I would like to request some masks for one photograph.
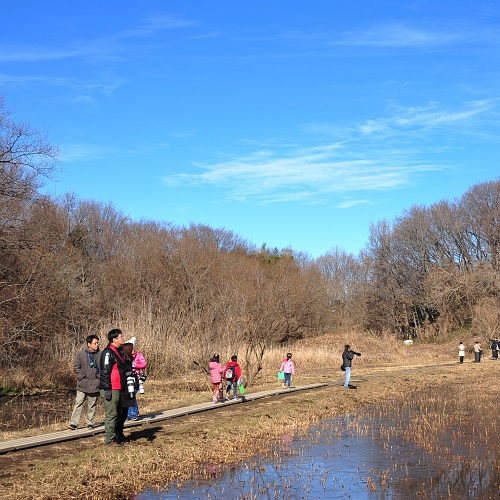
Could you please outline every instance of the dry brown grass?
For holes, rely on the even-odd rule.
[[[224,468],[252,455],[271,453],[271,443],[287,432],[300,434],[320,419],[336,416],[372,405],[382,405],[391,400],[393,409],[411,392],[425,393],[435,386],[452,387],[451,396],[458,385],[467,395],[470,391],[487,394],[490,389],[491,379],[497,380],[497,364],[489,361],[479,365],[467,362],[463,365],[457,364],[456,343],[406,346],[390,340],[351,335],[347,340],[328,336],[320,346],[317,340],[300,343],[292,349],[298,372],[294,380],[295,385],[328,379],[340,381],[342,376],[338,368],[344,341],[363,352],[363,357],[355,359],[352,376],[358,382],[358,391],[347,391],[338,385],[308,393],[290,393],[283,397],[224,408],[131,431],[132,442],[117,450],[103,447],[102,436],[0,456],[0,466],[4,472],[0,477],[0,485],[10,498],[123,498],[148,486],[160,488],[174,484],[179,485],[197,475],[205,475],[207,466]],[[195,375],[168,382],[147,381],[145,398],[140,401],[142,413],[210,400],[206,375]],[[286,348],[268,352],[263,378],[249,392],[278,384],[275,375]],[[234,424],[227,425],[229,411]],[[415,368],[425,364],[442,366]]]
[[[372,405],[384,405],[395,410],[408,394],[421,394],[423,398],[436,387],[450,387],[450,398],[458,387],[467,394],[488,394],[491,386],[498,385],[498,365],[488,360],[479,366],[470,362],[470,354],[465,365],[459,365],[455,338],[444,344],[418,344],[407,346],[393,339],[354,334],[347,337],[333,335],[298,343],[292,348],[274,349],[267,353],[263,372],[249,392],[277,386],[276,374],[284,354],[291,349],[297,368],[294,385],[327,380],[341,381],[342,375],[338,367],[344,343],[348,342],[364,355],[355,359],[352,376],[355,384],[358,379],[358,391],[347,391],[338,385],[308,393],[290,393],[283,397],[229,407],[166,422],[154,427],[136,428],[131,431],[132,442],[117,450],[103,447],[102,436],[0,456],[0,485],[10,498],[121,498],[150,486],[160,488],[174,484],[179,485],[197,475],[205,476],[207,468],[220,470],[249,456],[269,453],[273,442],[286,432],[299,434],[321,419],[336,416]],[[210,400],[208,377],[200,371],[166,381],[146,381],[146,394],[139,399],[142,414]],[[47,432],[65,428],[66,422],[43,427],[36,432]],[[3,440],[33,433],[33,429],[3,436]],[[227,412],[233,413],[236,424],[227,426]],[[473,339],[463,339],[465,344],[472,347]],[[425,367],[440,364],[438,368]]]

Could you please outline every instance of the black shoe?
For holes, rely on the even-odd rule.
[[[117,439],[113,439],[108,443],[106,443],[107,446],[118,447],[124,446],[123,445],[123,443],[118,441]]]
[[[117,436],[116,439],[121,445],[126,442],[130,442],[130,438],[129,438],[124,435],[119,435],[121,436]]]
[[[349,385],[349,387],[348,385],[349,389],[357,389],[357,386],[353,385]]]
[[[95,425],[91,424],[87,424],[87,428],[92,429],[96,428],[95,427]]]
[[[69,426],[70,429],[75,430],[79,427],[78,426],[74,424],[71,423]]]

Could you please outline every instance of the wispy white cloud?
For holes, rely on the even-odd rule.
[[[79,94],[70,100],[79,101],[93,101],[89,94],[98,94],[110,96],[126,82],[122,78],[104,77],[100,80],[94,79],[85,80],[74,78],[70,78],[47,76],[38,76],[14,75],[0,74],[0,85],[7,85],[20,87],[37,86],[43,86],[67,88],[75,91]]]
[[[463,32],[443,32],[420,29],[407,26],[403,24],[388,24],[386,25],[381,25],[362,31],[352,31],[344,32],[339,42],[341,44],[355,46],[401,47],[445,46],[463,41],[467,39]]]
[[[81,40],[65,41],[63,46],[27,46],[8,44],[0,44],[0,63],[56,61],[58,60],[90,58],[109,59],[122,58],[127,45],[123,42],[140,38],[154,37],[157,33],[167,30],[185,28],[196,24],[195,21],[179,19],[165,15],[159,15],[146,18],[135,27],[112,33],[102,37],[97,37]]]
[[[483,117],[492,112],[498,103],[494,100],[484,100],[467,103],[458,109],[446,109],[433,102],[428,107],[400,109],[392,116],[348,126],[349,132],[342,135],[342,141],[326,142],[309,148],[291,147],[283,153],[283,149],[258,149],[254,153],[224,161],[194,165],[198,172],[165,176],[163,180],[166,186],[181,186],[216,187],[224,190],[228,198],[234,200],[253,200],[259,203],[271,203],[291,201],[304,203],[326,199],[333,194],[357,194],[338,204],[339,208],[348,208],[356,205],[370,203],[369,196],[360,198],[358,193],[400,189],[415,182],[415,177],[422,173],[450,169],[450,164],[426,161],[426,149],[433,146],[437,126],[445,136],[459,129],[462,133],[473,121],[476,126]],[[333,134],[342,128],[325,124],[313,124],[309,131],[315,131],[324,136],[329,132]]]
[[[342,209],[360,205],[370,204],[370,201],[365,199],[357,200],[351,199],[353,200],[349,200],[343,201],[337,204],[337,208],[342,208]]]
[[[424,107],[398,108],[393,116],[376,120],[367,120],[359,125],[359,131],[364,135],[371,135],[375,134],[388,136],[416,130],[424,131],[437,128],[446,129],[469,127],[479,120],[493,111],[498,107],[498,99],[485,99],[483,100],[476,100],[465,104],[459,109],[448,109],[436,103],[432,103]]]
[[[84,161],[88,161],[105,158],[111,156],[117,152],[116,148],[97,144],[67,143],[61,147],[60,154],[60,158],[63,162],[67,163]]]
[[[337,148],[327,143],[323,148],[318,147],[311,151],[292,151],[286,156],[277,157],[269,151],[260,151],[248,156],[219,163],[199,165],[201,172],[193,174],[184,173],[177,175],[164,177],[163,181],[169,186],[189,185],[194,186],[212,186],[227,189],[229,199],[237,200],[252,199],[261,203],[270,203],[288,201],[309,201],[318,196],[325,197],[332,193],[394,189],[404,186],[410,182],[411,174],[443,168],[437,165],[412,163],[393,159],[370,159],[367,153],[367,159],[360,160],[347,158],[351,155],[345,151],[340,155]]]

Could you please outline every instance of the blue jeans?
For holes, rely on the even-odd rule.
[[[284,386],[288,386],[288,388],[290,388],[291,382],[291,378],[292,374],[290,373],[286,373],[285,371],[284,375],[284,379],[283,384]]]
[[[228,382],[226,394],[226,395],[228,398],[231,390],[231,388],[233,388],[234,393],[234,397],[236,397],[238,392],[238,386],[237,381],[233,381],[235,382]]]
[[[345,367],[345,372],[344,387],[348,387],[349,386],[350,378],[351,367]]]
[[[127,419],[129,420],[135,418],[139,416],[139,411],[137,399],[135,398],[133,401],[133,406],[129,407],[128,410]],[[135,391],[136,397],[137,395],[137,391]]]

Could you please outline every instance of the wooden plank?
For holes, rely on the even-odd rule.
[[[221,408],[231,405],[245,403],[264,398],[301,391],[315,389],[327,386],[333,384],[330,382],[326,382],[297,387],[293,387],[289,389],[281,389],[269,390],[241,396],[239,400],[225,400],[216,405],[212,402],[202,403],[180,408],[167,410],[161,412],[148,415],[140,416],[138,420],[125,422],[125,428],[147,425],[178,417]],[[92,436],[98,434],[104,433],[104,425],[100,424],[92,429],[84,428],[73,430],[66,430],[48,434],[23,438],[0,442],[0,454],[22,450]]]

